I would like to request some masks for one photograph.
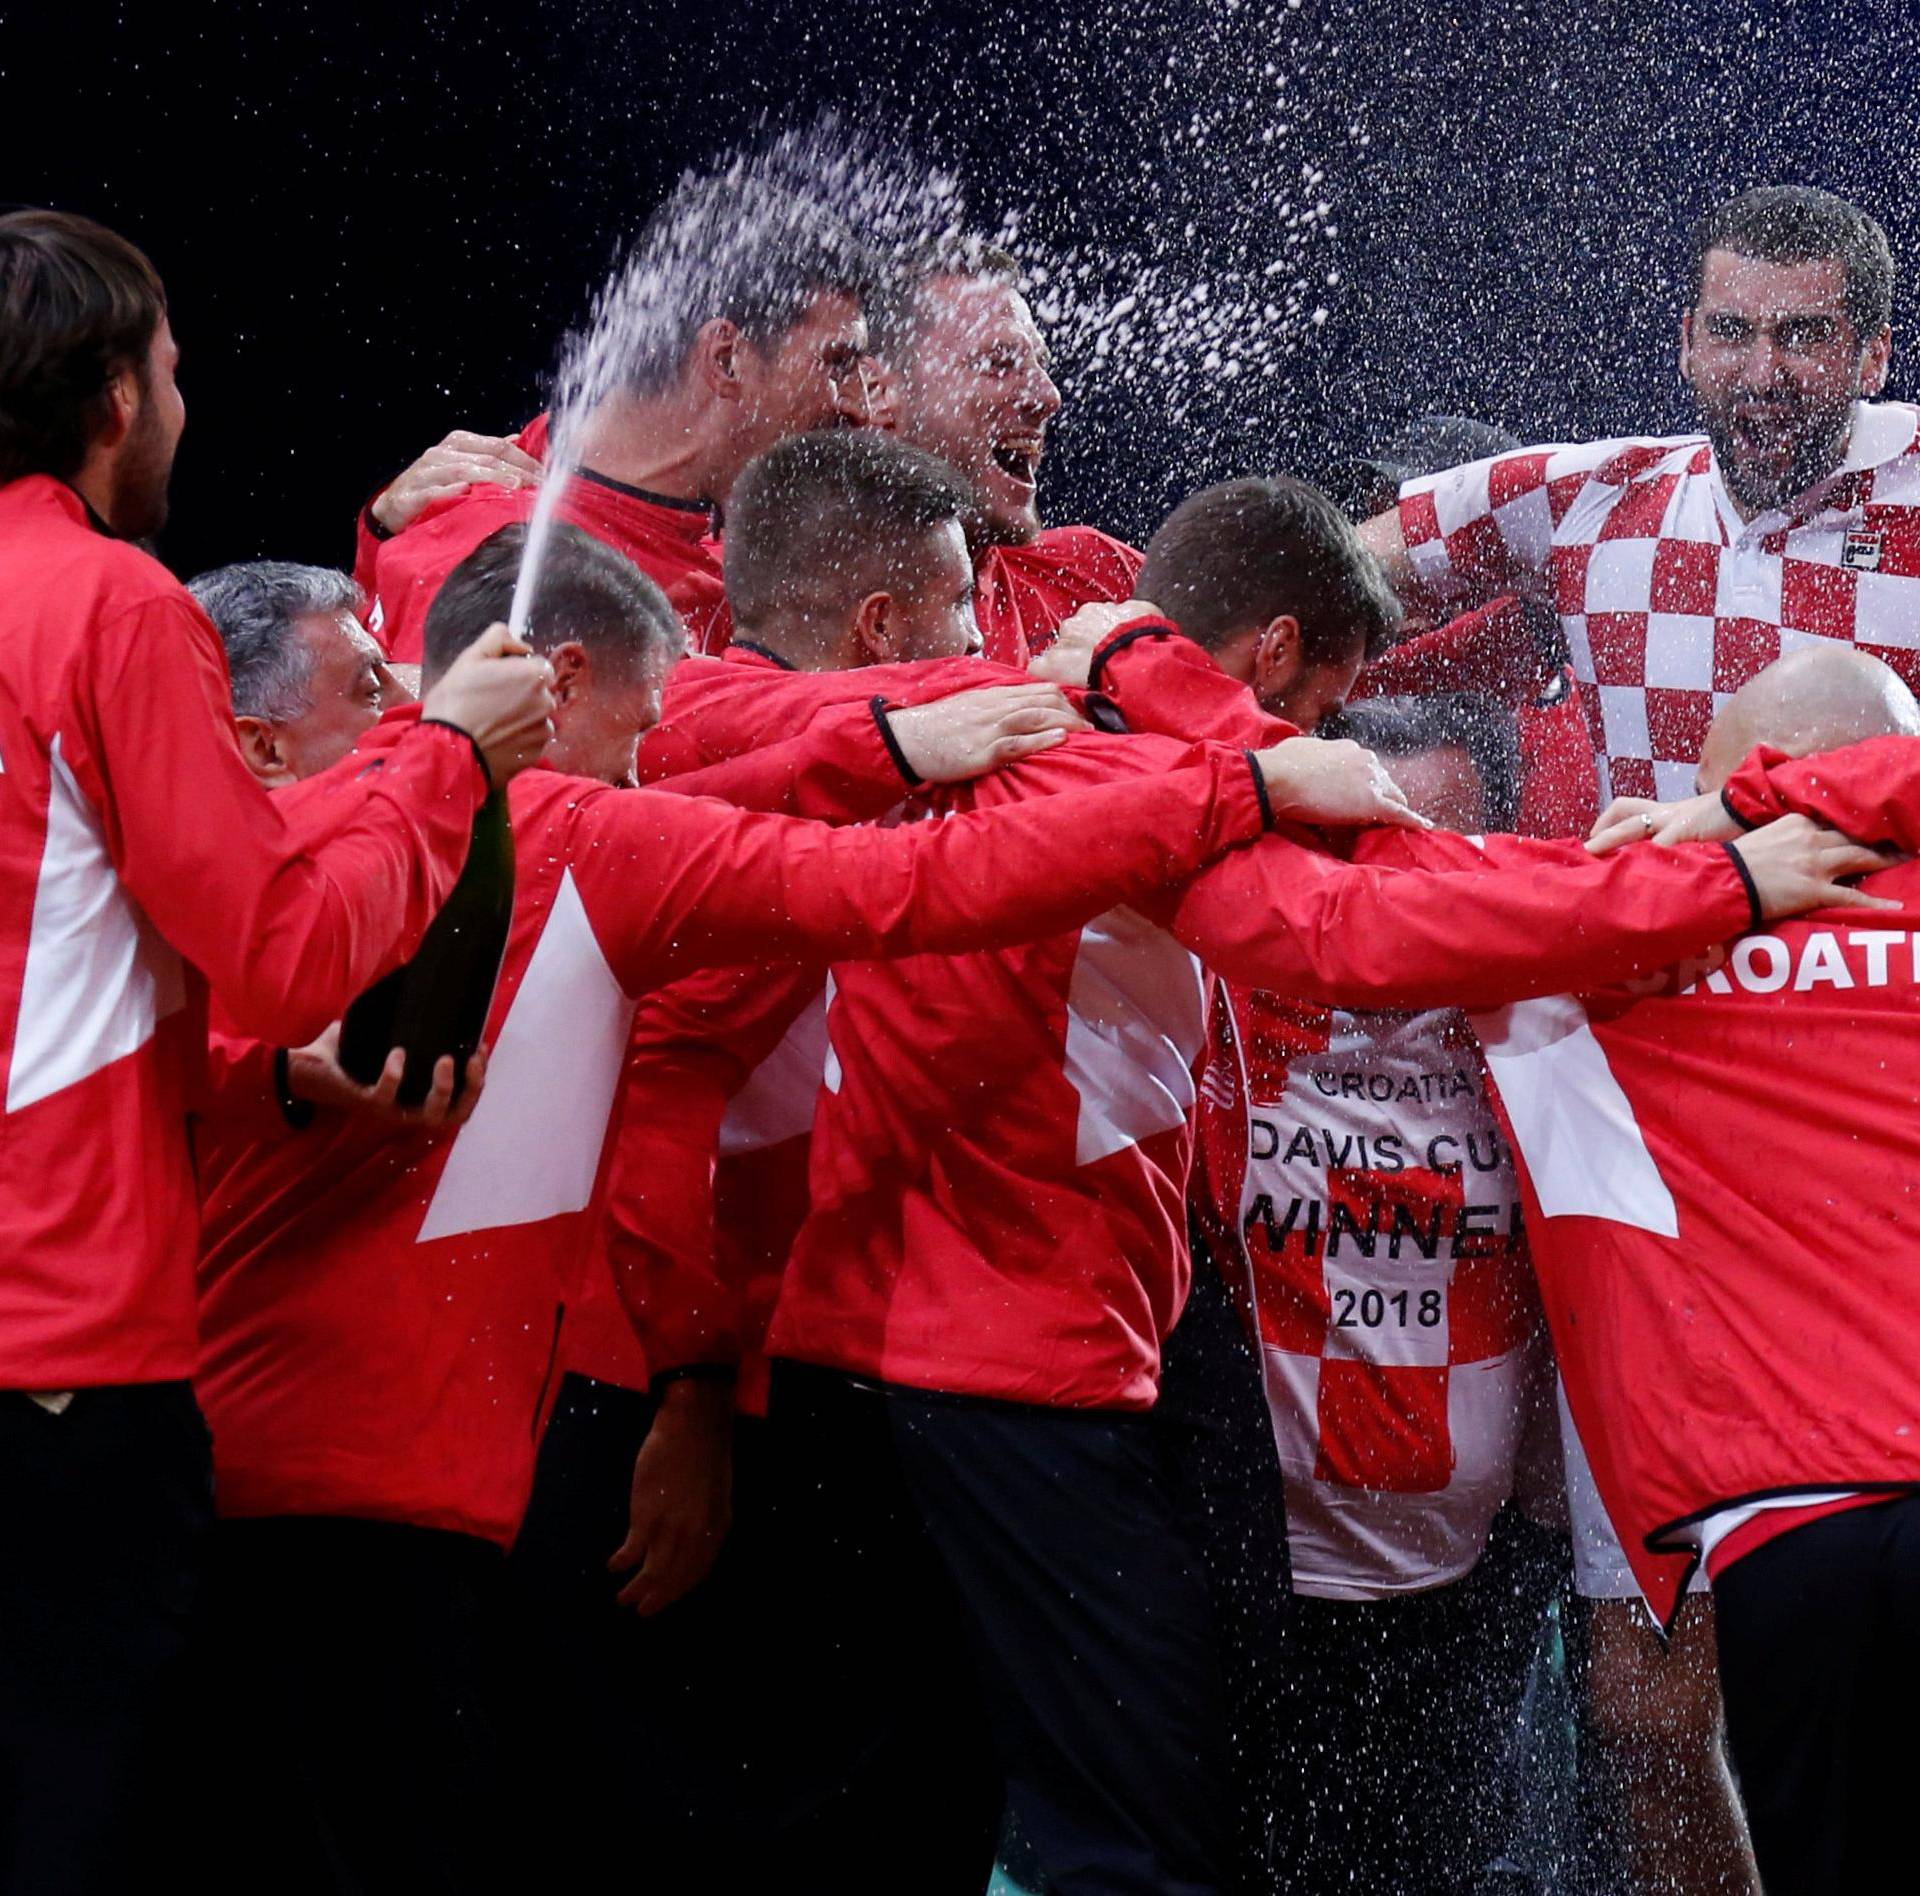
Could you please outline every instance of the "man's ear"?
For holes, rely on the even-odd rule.
[[[1885,327],[1867,346],[1863,354],[1860,382],[1860,393],[1866,397],[1877,396],[1883,390],[1887,380],[1891,356],[1892,336],[1890,327]]]
[[[728,318],[715,318],[702,325],[696,335],[693,358],[703,384],[717,400],[740,401],[744,392],[740,376],[739,355],[744,342],[737,326]]]
[[[1689,378],[1691,342],[1691,309],[1682,310],[1680,321],[1680,337],[1678,361],[1678,371],[1681,379],[1686,382]]]
[[[1275,617],[1256,635],[1253,652],[1253,690],[1262,700],[1287,690],[1296,682],[1304,668],[1300,622],[1292,614],[1282,614]]]
[[[893,661],[897,655],[894,645],[894,603],[889,593],[877,591],[867,595],[857,607],[851,628],[853,640],[861,655],[860,663],[883,663]]]
[[[131,430],[143,399],[143,380],[136,365],[125,364],[111,377],[104,392],[105,398],[101,411],[105,424],[101,433],[89,446],[111,450],[118,446]]]
[[[579,641],[565,641],[546,654],[553,673],[552,688],[557,705],[566,702],[586,687],[590,679],[592,667],[590,655]]]
[[[234,724],[243,758],[252,774],[265,785],[276,786],[293,781],[293,773],[281,749],[277,727],[271,721],[249,715],[235,715]]]

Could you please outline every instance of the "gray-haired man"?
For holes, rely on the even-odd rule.
[[[361,623],[362,595],[350,576],[329,568],[273,561],[233,564],[198,576],[189,588],[217,627],[227,651],[237,732],[247,766],[272,789],[321,772],[344,757],[386,708],[411,696],[389,670],[379,646]]]

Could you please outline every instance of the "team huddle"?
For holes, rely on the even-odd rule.
[[[1793,1892],[1893,1887],[1920,1644],[1916,1103],[1907,1067],[1920,934],[1920,409],[1887,401],[1893,259],[1864,211],[1810,187],[1745,192],[1696,229],[1680,350],[1701,433],[1533,448],[1484,424],[1430,416],[1314,484],[1263,470],[1190,494],[1138,551],[1092,526],[1042,524],[1038,477],[1061,396],[1014,259],[972,238],[886,244],[794,181],[739,167],[681,184],[635,242],[666,286],[559,468],[546,415],[508,436],[456,430],[362,508],[353,571],[254,559],[179,582],[150,554],[184,417],[166,292],[145,256],[102,226],[49,210],[0,216],[0,1219],[0,1890],[398,1892],[659,1887],[983,1893],[996,1872],[1060,1896],[1572,1887],[1526,1873],[1523,1742],[1557,1596],[1609,1889]],[[414,955],[499,810],[511,823],[511,911],[480,1052],[366,1080],[342,1065],[348,1004]],[[546,484],[557,502],[523,637],[506,628]]]

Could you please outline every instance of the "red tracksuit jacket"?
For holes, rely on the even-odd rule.
[[[391,538],[380,539],[361,515],[355,576],[370,601],[367,624],[395,662],[418,664],[422,659],[425,618],[439,588],[458,563],[501,527],[531,517],[538,491],[478,484],[426,509]],[[686,621],[695,650],[725,644],[724,591],[709,505],[659,496],[587,473],[571,480],[559,506],[559,516],[628,556],[659,585]],[[516,437],[517,444],[537,460],[545,460],[548,420],[543,414]]]
[[[1245,756],[1213,748],[1153,784],[987,822],[841,830],[744,813],[707,798],[625,790],[533,770],[510,788],[518,870],[514,923],[492,1018],[489,1084],[475,1116],[452,1137],[386,1128],[324,1113],[309,1130],[212,1127],[201,1282],[203,1343],[197,1387],[213,1428],[221,1507],[230,1514],[339,1513],[408,1521],[510,1541],[524,1507],[565,1304],[600,1209],[606,1151],[636,995],[692,966],[795,954],[882,953],[1052,929],[1123,891],[1137,897],[1261,831],[1261,795]],[[382,755],[407,726],[395,713],[361,747]],[[327,793],[304,785],[280,794],[325,817]]]
[[[1061,623],[1081,606],[1094,602],[1120,603],[1130,598],[1144,558],[1137,550],[1086,525],[1048,528],[1027,544],[989,547],[976,559],[976,613],[986,659],[1020,669],[1051,643]]]
[[[1663,966],[1677,940],[1707,944],[1746,924],[1750,907],[1735,865],[1717,848],[1632,865],[1547,846],[1557,871],[1409,873],[1340,863],[1313,847],[1276,838],[1213,868],[1180,896],[1110,913],[1084,928],[1001,953],[836,967],[828,1087],[813,1125],[812,1210],[787,1271],[770,1338],[771,1352],[891,1382],[1039,1404],[1144,1408],[1155,1398],[1160,1342],[1183,1303],[1187,1281],[1184,1195],[1208,991],[1196,955],[1223,977],[1350,1006],[1417,1008],[1555,991],[1560,970]],[[947,807],[985,809],[1087,783],[1151,776],[1180,753],[1168,739],[1087,736],[941,797]],[[1407,861],[1423,861],[1422,838],[1409,838]]]
[[[1564,995],[1508,1008],[1477,1022],[1521,1160],[1532,1251],[1571,1406],[1602,1497],[1651,1606],[1670,1621],[1693,1564],[1691,1525],[1730,1506],[1779,1495],[1920,1489],[1920,1291],[1915,1269],[1920,1141],[1912,1053],[1920,1011],[1920,867],[1909,862],[1867,878],[1864,888],[1900,901],[1896,912],[1832,911],[1775,924],[1659,982],[1651,994]],[[1892,737],[1793,764],[1764,751],[1729,782],[1726,799],[1750,822],[1798,809],[1863,838],[1920,850],[1920,741]]]
[[[349,998],[413,948],[457,875],[486,782],[464,735],[426,727],[392,752],[379,776],[339,785],[332,833],[302,848],[243,764],[233,735],[225,652],[198,604],[153,558],[97,529],[70,487],[38,475],[0,487],[0,1055],[4,1077],[4,1169],[0,1171],[0,1387],[44,1389],[182,1378],[193,1369],[195,1196],[186,1129],[188,1098],[204,1063],[206,982],[254,1032],[296,1039],[314,1034]]]
[[[766,1365],[761,1348],[784,1261],[807,1210],[807,1134],[825,1050],[822,969],[704,974],[648,1000],[637,1018],[623,1156],[612,1185],[608,1231],[613,1273],[596,1272],[570,1316],[564,1355],[570,1369],[626,1387],[645,1388],[652,1373],[696,1365],[736,1365],[743,1408],[764,1410]],[[918,702],[984,683],[1016,683],[1029,658],[1050,643],[1062,621],[1086,602],[1129,598],[1142,561],[1138,551],[1088,526],[1049,528],[1025,545],[989,548],[976,560],[976,614],[992,673],[967,660],[835,674],[798,674],[744,645],[728,648],[746,673],[700,659],[680,667],[639,759],[642,779],[652,781],[722,761],[767,742],[818,703],[883,689],[896,702]]]
[[[824,965],[708,971],[648,997],[637,1015],[620,1150],[609,1196],[608,1270],[595,1269],[570,1313],[562,1357],[567,1369],[631,1389],[646,1389],[652,1375],[696,1365],[740,1366],[745,1406],[762,1407],[765,1361],[758,1357],[780,1264],[807,1208],[805,1134],[819,1082],[820,1059],[792,1058],[768,1073],[728,1127],[728,1107],[802,1018],[815,1019],[826,970]],[[922,703],[977,685],[1030,683],[1023,673],[968,657],[831,672],[797,672],[747,643],[734,643],[719,657],[691,657],[676,667],[665,692],[660,723],[643,739],[638,766],[642,781],[661,781],[752,755],[802,726],[825,707],[867,702]],[[870,799],[856,796],[808,812],[842,822],[879,815]]]

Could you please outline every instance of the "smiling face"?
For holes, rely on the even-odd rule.
[[[1846,264],[1838,257],[1774,262],[1715,248],[1704,257],[1699,295],[1684,321],[1680,370],[1692,389],[1729,493],[1746,517],[1780,506],[1833,473],[1844,455],[1854,401],[1884,386],[1890,343],[1888,332],[1862,339],[1846,312]]]
[[[881,364],[885,413],[904,439],[949,463],[972,483],[979,503],[974,535],[990,543],[1021,544],[1038,535],[1037,478],[1049,425],[1062,403],[1050,373],[1051,355],[1025,300],[1013,285],[996,277],[940,276],[921,285],[903,360]]]

